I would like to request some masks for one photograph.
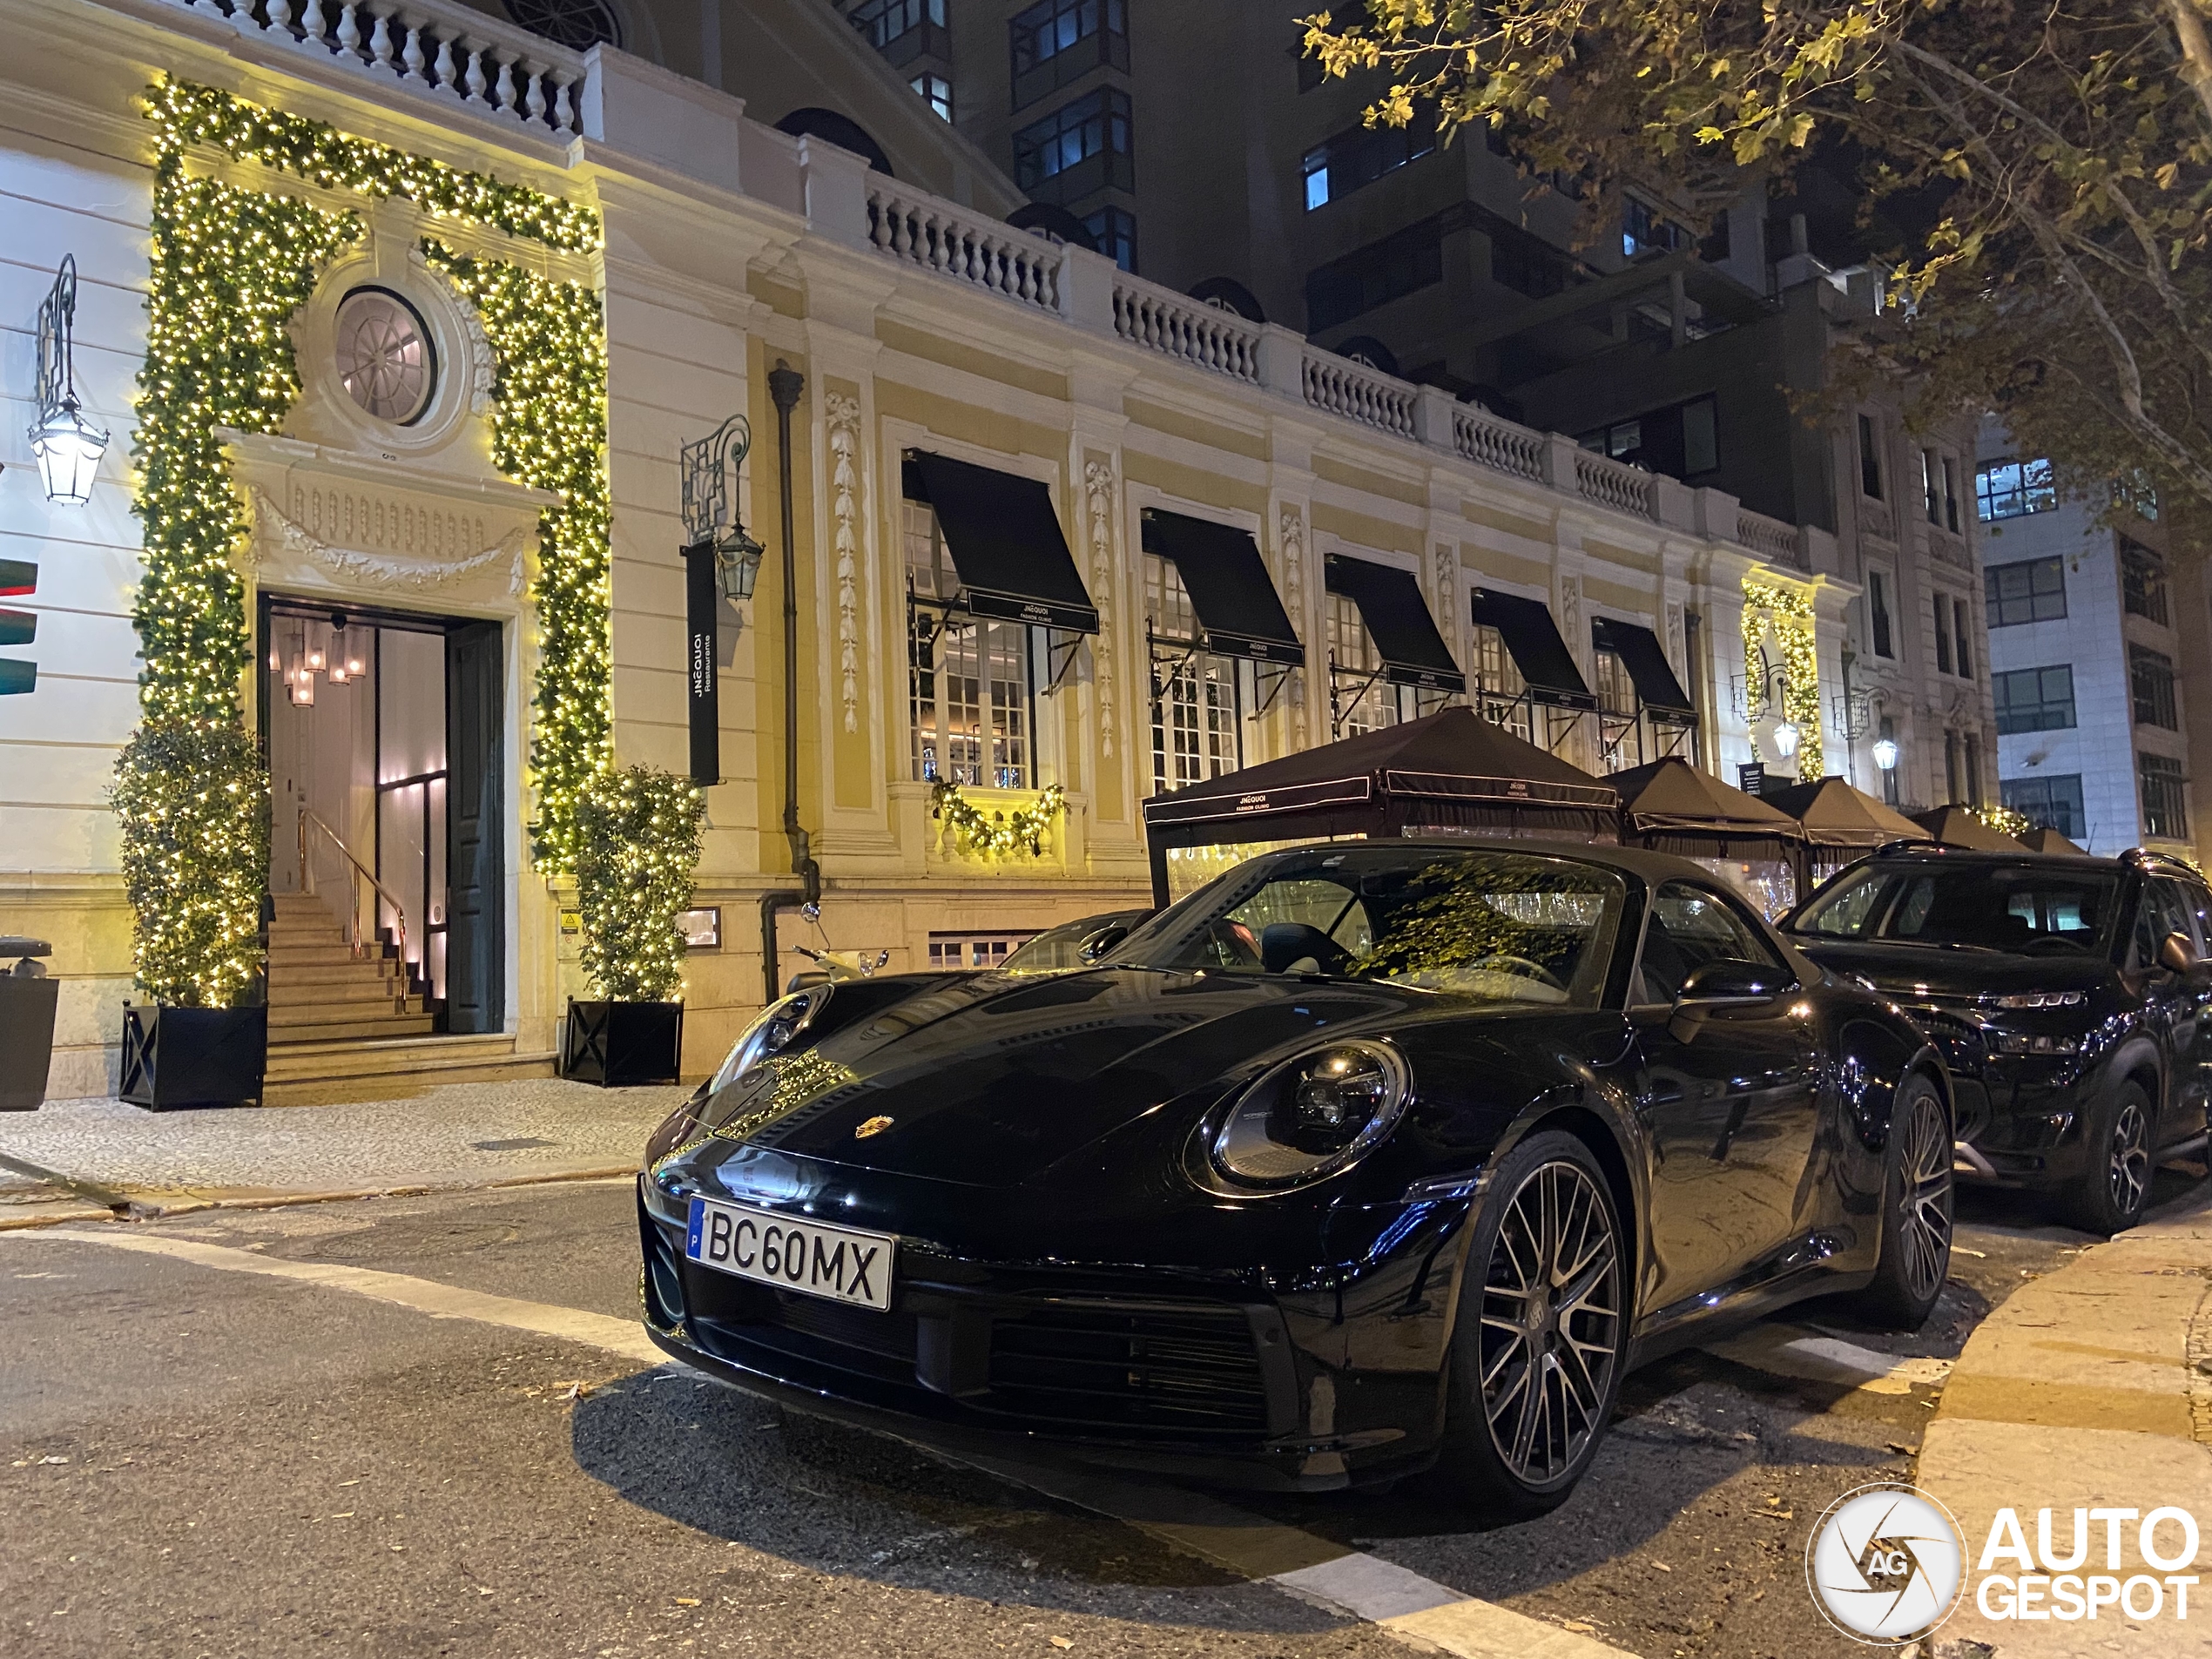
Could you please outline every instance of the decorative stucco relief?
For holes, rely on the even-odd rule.
[[[826,415],[833,467],[831,489],[837,587],[843,728],[848,733],[859,732],[861,646],[857,595],[861,484],[857,460],[861,418],[860,400],[848,395],[831,393],[826,400]]]
[[[1116,475],[1111,462],[1091,461],[1085,467],[1089,536],[1093,563],[1091,597],[1099,617],[1099,631],[1094,657],[1102,754],[1109,759],[1114,754],[1115,707],[1110,604],[1113,573],[1112,525]]]
[[[1281,508],[1278,521],[1278,543],[1283,570],[1284,595],[1294,628],[1312,651],[1305,593],[1305,529],[1301,509],[1287,503]],[[1291,745],[1293,752],[1303,752],[1309,745],[1308,721],[1303,671],[1294,671],[1287,691],[1291,713]]]
[[[485,519],[466,513],[374,496],[367,491],[294,483],[290,512],[284,511],[264,489],[253,489],[262,530],[288,552],[311,559],[341,578],[418,590],[447,585],[505,562],[509,570],[510,595],[519,597],[525,587],[527,550],[535,536],[532,529],[519,526],[494,541]],[[248,558],[258,566],[261,544],[258,537],[248,544]]]

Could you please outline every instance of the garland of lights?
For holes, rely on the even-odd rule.
[[[1966,812],[1985,826],[2000,833],[2019,839],[2037,826],[2026,813],[2013,807],[1992,803],[1966,806]]]
[[[266,877],[266,772],[244,734],[239,689],[252,653],[243,588],[229,561],[248,526],[216,428],[276,434],[301,389],[287,324],[333,258],[363,233],[360,215],[185,173],[185,149],[194,145],[372,199],[404,195],[435,217],[465,219],[567,252],[598,247],[600,222],[590,210],[529,189],[422,158],[194,84],[161,78],[148,91],[145,112],[158,125],[147,353],[138,377],[134,512],[142,522],[145,573],[133,619],[142,641],[141,732],[119,759],[114,793],[133,909],[138,984],[158,1000],[180,1005],[228,1003],[251,984],[262,957],[257,923]],[[542,810],[536,840],[542,866],[573,868],[575,805],[584,783],[609,763],[609,608],[604,333],[597,295],[496,261],[466,260],[428,241],[424,252],[481,311],[497,361],[494,454],[503,472],[567,497],[540,520],[545,568],[536,595],[545,621],[532,752]]]
[[[529,758],[538,814],[531,829],[541,869],[566,872],[578,868],[577,811],[583,791],[610,763],[612,754],[610,502],[603,454],[606,428],[606,358],[600,300],[586,287],[546,280],[507,262],[465,257],[428,238],[421,251],[477,312],[494,356],[493,459],[501,472],[520,482],[562,493],[563,500],[540,514],[540,556],[531,596],[537,610],[540,648]]]
[[[609,999],[628,1001],[665,1001],[680,988],[685,942],[677,919],[691,904],[691,875],[701,850],[705,797],[690,780],[656,768],[635,765],[599,772],[578,795],[575,821],[578,833],[577,873],[583,935],[580,958],[587,974]]]
[[[963,798],[958,785],[941,779],[932,787],[932,817],[948,822],[963,850],[986,854],[1009,853],[1024,849],[1033,859],[1042,855],[1042,839],[1053,819],[1067,810],[1063,789],[1056,783],[1046,786],[1035,804],[1007,813],[995,812],[988,819]]]
[[[1747,685],[1759,685],[1764,668],[1760,647],[1762,625],[1770,622],[1783,654],[1783,715],[1798,729],[1798,776],[1816,779],[1824,774],[1814,610],[1811,599],[1789,589],[1746,578],[1742,584],[1744,600],[1742,626]]]
[[[326,189],[344,189],[372,199],[403,196],[433,215],[469,220],[566,252],[592,252],[601,246],[600,219],[592,210],[540,192],[347,135],[322,122],[266,108],[217,89],[163,76],[148,94],[149,113],[163,125],[165,145],[204,145],[236,160],[267,165]]]

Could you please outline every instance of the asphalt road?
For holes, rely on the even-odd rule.
[[[0,1652],[30,1655],[672,1655],[1405,1656],[1398,1635],[1189,1554],[1140,1527],[878,1439],[785,1416],[747,1397],[608,1349],[381,1300],[352,1286],[243,1271],[46,1231],[0,1233]],[[1803,1588],[1804,1539],[1827,1501],[1869,1479],[1905,1476],[1935,1397],[1929,1386],[1850,1387],[1696,1352],[1633,1376],[1610,1440],[1576,1497],[1541,1522],[1494,1529],[1412,1483],[1379,1496],[1235,1503],[1474,1596],[1651,1659],[1863,1654],[1818,1621]],[[198,1215],[103,1231],[287,1261],[397,1275],[431,1295],[443,1285],[629,1322],[635,1310],[635,1231],[627,1186],[602,1183]],[[1943,1358],[2008,1291],[2087,1242],[1997,1198],[1967,1199],[1952,1287],[1927,1330],[1900,1343],[1810,1306],[1795,1322],[1869,1348]]]

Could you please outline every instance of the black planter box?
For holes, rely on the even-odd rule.
[[[232,1105],[260,1099],[263,1090],[267,1051],[267,1008],[264,1006],[216,1009],[125,1004],[120,1099],[152,1110]]]
[[[43,1103],[48,1079],[59,982],[52,978],[0,974],[0,1111],[36,1110]]]
[[[560,1067],[562,1076],[610,1087],[672,1083],[679,1082],[683,1004],[678,1003],[570,1000]]]

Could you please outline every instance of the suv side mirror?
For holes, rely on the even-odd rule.
[[[2156,961],[2160,967],[2181,977],[2193,991],[2212,990],[2212,961],[2197,955],[2191,941],[2181,933],[2169,933],[2161,943]]]

